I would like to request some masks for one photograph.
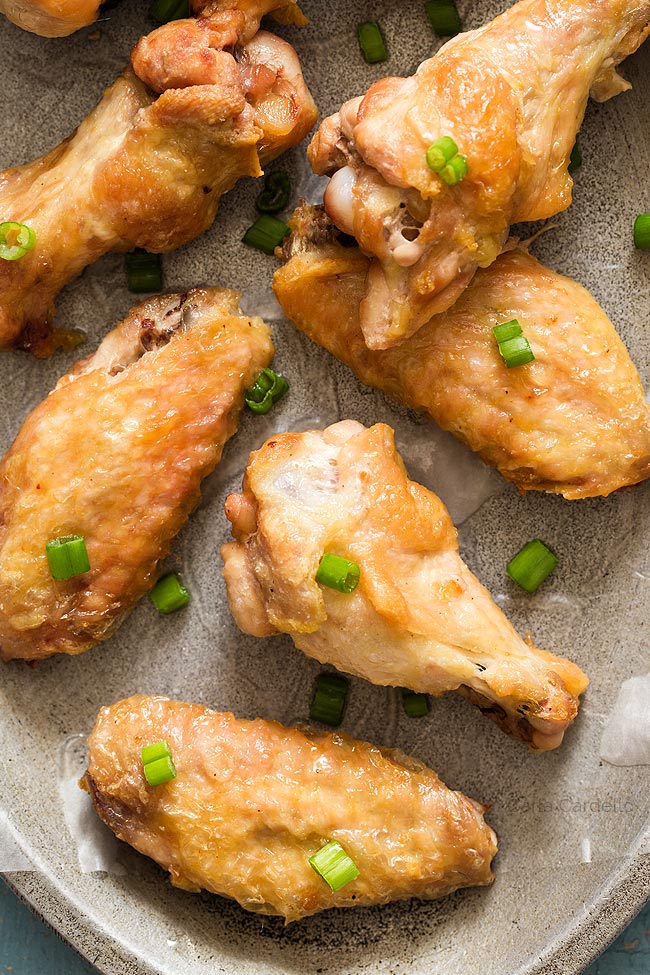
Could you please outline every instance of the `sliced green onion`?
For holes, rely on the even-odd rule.
[[[429,711],[428,695],[405,688],[401,688],[401,694],[403,707],[407,716],[413,718],[425,716]]]
[[[507,565],[507,573],[518,584],[529,593],[535,592],[541,584],[557,566],[559,559],[540,539],[533,539],[522,548]]]
[[[328,884],[332,891],[337,891],[360,875],[356,865],[343,848],[337,841],[330,840],[315,854],[309,858],[309,863],[317,874]]]
[[[290,228],[282,221],[270,215],[266,214],[256,220],[254,224],[247,230],[242,239],[245,244],[258,249],[271,256],[276,249],[290,232]]]
[[[157,760],[148,763],[144,765],[144,773],[147,781],[150,786],[158,786],[177,777],[177,772],[173,761],[170,756],[166,756]]]
[[[310,719],[336,727],[341,723],[348,691],[348,681],[340,675],[328,673],[321,673],[317,678],[309,714]]]
[[[380,63],[387,60],[387,52],[384,40],[379,24],[376,22],[365,22],[358,25],[357,30],[358,41],[363,56],[366,62],[370,64]]]
[[[568,172],[571,174],[577,170],[582,164],[582,157],[581,148],[577,137],[572,149],[568,165]]]
[[[650,249],[650,213],[645,213],[637,216],[634,223],[634,227],[633,231],[635,247],[639,249]]]
[[[426,155],[426,160],[428,165],[434,172],[439,173],[449,162],[452,158],[458,154],[458,147],[455,141],[449,136],[444,136],[434,142],[427,150]]]
[[[287,205],[289,201],[291,186],[290,178],[286,172],[282,171],[274,171],[265,176],[265,181],[264,188],[256,200],[256,207],[260,212],[271,214],[276,213],[284,209]]]
[[[440,178],[446,185],[453,186],[464,179],[468,172],[468,166],[466,158],[460,154],[456,154],[438,174]]]
[[[508,340],[522,335],[522,329],[518,321],[514,319],[499,325],[493,328],[493,333],[496,340],[499,345]]]
[[[499,343],[499,351],[505,362],[507,368],[513,368],[525,364],[534,360],[535,356],[527,339],[523,334]]]
[[[360,569],[357,563],[327,552],[321,558],[316,575],[316,582],[343,593],[351,593],[356,589],[360,576]]]
[[[266,414],[279,399],[286,394],[290,386],[286,379],[269,368],[265,368],[257,377],[253,386],[246,392],[245,401],[250,410],[257,414]]]
[[[150,7],[150,14],[152,18],[162,24],[175,20],[189,18],[190,14],[189,0],[154,0]]]
[[[162,290],[162,273],[161,258],[159,254],[153,254],[141,249],[137,249],[132,252],[126,254],[125,259],[127,271],[127,285],[129,290],[134,293],[148,293]]]
[[[462,23],[455,4],[452,0],[427,0],[425,6],[426,14],[435,33],[440,36],[453,36],[462,31]]]
[[[167,741],[162,740],[145,746],[141,749],[141,757],[142,761],[145,766],[150,763],[166,757],[171,757],[171,750]]]
[[[0,223],[0,258],[10,261],[18,260],[28,251],[34,248],[36,241],[36,235],[32,228],[20,223],[8,221]]]
[[[150,598],[159,612],[165,615],[179,610],[190,601],[190,593],[182,584],[175,573],[170,573],[159,580],[150,593]]]
[[[50,540],[46,545],[46,554],[51,574],[55,580],[66,580],[85,573],[91,570],[84,537],[75,535],[69,535]]]

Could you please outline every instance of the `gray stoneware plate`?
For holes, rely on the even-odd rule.
[[[191,608],[170,618],[158,617],[146,598],[111,641],[77,658],[49,660],[37,668],[3,666],[0,693],[0,814],[13,829],[36,869],[9,875],[13,886],[55,927],[105,973],[349,975],[489,975],[579,972],[639,909],[650,887],[650,768],[609,766],[599,759],[600,737],[623,679],[650,671],[646,624],[650,608],[650,484],[605,500],[569,503],[553,496],[521,496],[427,423],[359,385],[345,370],[279,318],[274,325],[278,365],[292,382],[291,393],[269,418],[246,416],[217,473],[206,483],[203,504],[175,546],[170,564],[180,568],[194,596]],[[532,630],[538,644],[575,659],[592,677],[580,717],[559,751],[536,758],[453,695],[435,702],[428,719],[408,720],[391,692],[354,679],[343,730],[381,744],[397,745],[433,766],[448,784],[493,805],[488,816],[501,840],[493,888],[461,892],[439,903],[405,903],[374,909],[332,911],[285,928],[279,920],[254,917],[227,900],[175,892],[157,867],[124,846],[118,850],[123,873],[81,873],[76,838],[65,825],[71,799],[58,780],[74,766],[99,707],[134,692],[153,692],[289,722],[305,717],[316,667],[283,639],[260,641],[239,634],[227,610],[217,549],[228,534],[222,499],[240,483],[246,455],[277,429],[323,425],[343,416],[392,424],[412,475],[440,493],[460,525],[463,555],[522,631]],[[619,328],[647,386],[650,382],[650,258],[631,247],[631,223],[637,212],[650,210],[650,100],[650,49],[647,45],[624,66],[634,90],[603,106],[590,106],[582,135],[584,163],[578,174],[574,205],[533,248],[538,255],[591,288]],[[143,0],[107,11],[94,41],[92,28],[62,41],[37,38],[1,21],[0,37],[3,89],[2,167],[28,160],[53,146],[81,120],[125,62],[131,44],[151,27]],[[323,115],[385,73],[408,74],[434,47],[421,0],[304,0],[311,27],[281,30],[295,45]],[[215,282],[240,288],[248,295],[246,307],[277,318],[268,284],[276,261],[244,248],[239,239],[253,218],[257,186],[248,179],[225,199],[212,232],[164,261],[167,290]],[[88,270],[60,299],[58,320],[87,330],[88,351],[131,305],[120,256],[109,256]],[[76,356],[70,352],[39,363],[21,354],[3,354],[0,423],[3,451],[24,418]],[[534,598],[516,591],[503,572],[510,555],[533,536],[541,536],[561,554],[561,566]],[[391,47],[388,65],[370,68],[359,57],[354,31],[359,19],[379,19]],[[466,27],[476,27],[508,4],[494,0],[467,1],[459,5]],[[300,147],[281,164],[294,172],[296,191],[315,196]]]

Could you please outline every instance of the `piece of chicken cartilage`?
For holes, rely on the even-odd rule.
[[[578,698],[589,682],[578,666],[524,641],[460,557],[456,531],[442,501],[428,489],[410,480],[395,448],[393,430],[383,423],[368,428],[348,419],[320,431],[278,434],[250,455],[242,494],[228,497],[225,508],[236,540],[221,547],[230,608],[240,629],[257,636],[288,633],[300,650],[322,662],[380,685],[398,686],[435,695],[457,689],[508,732],[540,751],[557,747],[578,711]],[[352,592],[341,592],[318,583],[320,559],[326,554],[335,555],[358,565],[359,582]]]
[[[129,66],[70,138],[36,161],[0,173],[0,208],[5,220],[28,226],[36,240],[19,260],[0,261],[0,346],[18,345],[42,356],[50,353],[58,340],[51,327],[55,301],[61,288],[104,253],[139,248],[162,254],[188,243],[211,226],[221,197],[243,176],[261,176],[264,165],[305,136],[316,120],[316,108],[304,81],[296,53],[288,43],[264,31],[256,32],[261,14],[284,6],[277,0],[259,0],[258,4],[232,0],[232,4],[211,3],[203,16],[167,23],[140,40],[133,49]]]
[[[26,419],[13,444],[0,463],[0,657],[34,660],[58,653],[78,654],[109,636],[140,597],[152,588],[173,540],[200,499],[200,481],[216,467],[225,443],[236,431],[246,391],[272,359],[273,349],[269,330],[262,320],[240,314],[237,294],[224,289],[197,289],[185,295],[163,295],[142,302],[106,337],[94,354],[78,362]],[[71,567],[65,563],[71,535],[74,548],[86,547],[87,560],[73,558]],[[48,543],[59,549],[53,569],[48,554]]]
[[[521,490],[549,491],[571,499],[604,496],[650,477],[650,412],[636,368],[609,318],[588,291],[576,282],[547,268],[521,248],[503,253],[489,268],[480,270],[454,307],[435,316],[412,337],[392,349],[371,351],[366,347],[358,316],[369,260],[355,247],[343,246],[321,207],[300,206],[291,221],[293,233],[284,248],[289,261],[274,274],[274,291],[286,314],[304,333],[350,367],[362,382],[383,391],[410,408],[428,414],[440,427],[451,432]],[[492,328],[516,318],[532,348],[535,361],[509,369],[501,356]]]
[[[433,316],[452,306],[479,267],[486,267],[500,254],[512,223],[545,219],[569,207],[573,183],[567,167],[590,92],[598,100],[605,100],[630,86],[616,73],[616,66],[642,43],[650,29],[650,0],[520,0],[486,26],[454,37],[409,78],[388,77],[373,84],[365,95],[346,102],[338,113],[324,120],[312,141],[309,153],[314,172],[332,176],[325,194],[326,211],[341,231],[356,237],[363,252],[373,258],[368,267],[359,319],[368,348],[383,349],[405,340]]]
[[[116,835],[168,871],[173,885],[193,892],[202,889],[234,899],[247,911],[284,917],[287,923],[329,908],[364,906],[411,898],[436,899],[462,887],[489,885],[494,877],[489,867],[497,849],[495,833],[483,820],[484,806],[445,786],[430,768],[398,751],[382,749],[342,734],[300,730],[262,719],[244,720],[194,704],[179,703],[163,697],[136,696],[102,709],[89,740],[89,768],[83,784],[91,794],[97,813]],[[149,786],[141,757],[142,746],[159,741],[167,744],[177,777],[160,785]],[[327,843],[339,843],[333,868],[319,874],[309,863]]]

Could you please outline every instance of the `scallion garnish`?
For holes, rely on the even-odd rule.
[[[175,573],[170,573],[159,580],[150,593],[150,599],[161,614],[167,615],[180,609],[190,601],[190,593],[182,584]]]
[[[405,688],[401,688],[401,697],[404,710],[407,716],[413,718],[425,716],[429,711],[429,704],[427,695]]]
[[[454,0],[427,0],[425,6],[426,14],[435,33],[440,36],[453,36],[459,33],[462,29],[462,23],[455,4]]]
[[[453,186],[464,179],[468,172],[468,166],[466,158],[460,154],[456,154],[438,174],[440,178],[446,185]]]
[[[150,7],[150,16],[155,20],[162,24],[175,20],[189,18],[190,14],[189,0],[154,0]]]
[[[329,840],[316,854],[309,858],[309,863],[317,874],[328,884],[332,891],[336,892],[353,880],[360,874],[356,865],[343,848],[338,841]]]
[[[355,590],[358,584],[360,576],[360,569],[357,563],[327,552],[321,558],[316,575],[316,581],[320,584],[336,590],[340,592],[349,594]]]
[[[650,213],[644,213],[637,216],[634,223],[633,234],[635,247],[639,249],[650,249]]]
[[[36,234],[30,226],[15,222],[8,221],[0,223],[0,258],[9,261],[19,260],[28,251],[34,248],[36,241]]]
[[[582,164],[582,157],[581,148],[577,137],[572,149],[568,165],[568,172],[571,174],[575,172]]]
[[[426,153],[426,160],[428,165],[434,172],[439,173],[447,164],[452,158],[458,154],[458,147],[455,141],[449,136],[443,136],[430,146]]]
[[[50,540],[46,545],[46,554],[51,574],[55,580],[66,580],[90,571],[90,565],[84,537],[75,535],[69,535]]]
[[[456,142],[449,136],[442,136],[427,149],[426,156],[427,165],[448,185],[452,186],[459,182],[467,175],[468,165],[465,157],[459,154]]]
[[[167,741],[162,740],[145,746],[141,749],[141,755],[142,761],[145,766],[150,763],[166,757],[171,757],[171,750]]]
[[[246,392],[245,401],[250,410],[257,414],[266,414],[271,408],[289,390],[289,384],[286,379],[269,368],[264,368],[257,377],[253,386]]]
[[[171,754],[171,749],[166,741],[160,741],[141,749],[141,755],[145,777],[150,786],[157,786],[176,778],[177,772]]]
[[[329,673],[321,673],[317,678],[309,714],[310,719],[336,727],[341,723],[348,690],[348,681],[340,675]]]
[[[259,211],[263,213],[274,214],[284,209],[287,205],[289,201],[291,186],[290,178],[286,172],[282,171],[274,171],[265,176],[264,188],[256,200],[256,206]]]
[[[366,62],[370,64],[380,63],[387,60],[387,51],[380,27],[377,22],[366,22],[358,24],[357,33],[359,45],[363,56]]]
[[[533,593],[557,566],[559,559],[540,539],[533,539],[522,548],[507,565],[507,572],[510,577],[529,593]]]
[[[269,255],[273,255],[275,250],[290,232],[290,228],[282,221],[268,214],[264,214],[247,230],[242,239],[245,244],[260,250]]]
[[[162,273],[161,258],[159,254],[153,254],[141,249],[137,249],[126,254],[125,259],[127,271],[127,285],[129,290],[134,293],[147,293],[160,291],[162,287]]]
[[[519,322],[515,319],[499,325],[493,328],[493,332],[498,345],[499,351],[507,367],[511,368],[525,364],[536,359],[527,339],[524,335]]]

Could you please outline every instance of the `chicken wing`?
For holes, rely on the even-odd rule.
[[[424,412],[475,451],[522,491],[541,490],[560,494],[569,499],[602,496],[650,477],[650,414],[638,373],[607,315],[581,285],[545,267],[521,248],[504,253],[488,268],[480,271],[452,309],[433,318],[414,336],[392,349],[371,351],[366,347],[358,318],[369,261],[357,248],[343,246],[321,208],[300,206],[293,217],[293,234],[286,246],[287,264],[276,272],[273,286],[284,311],[302,331],[352,368],[362,382],[382,390],[412,409]],[[533,349],[536,360],[520,368],[508,369],[499,353],[492,327],[515,318],[519,321]]]
[[[496,835],[483,819],[484,806],[447,788],[428,767],[396,750],[381,749],[345,736],[290,729],[270,720],[238,720],[232,715],[159,697],[136,696],[102,709],[89,740],[89,768],[84,781],[99,815],[117,835],[169,871],[172,885],[193,891],[204,889],[235,899],[246,911],[283,916],[287,923],[328,908],[377,904],[414,897],[433,900],[462,887],[487,885],[494,879],[489,866],[496,851]],[[329,840],[337,840],[359,868],[358,877],[334,893],[310,866],[308,860]],[[143,745],[160,740],[168,742],[178,774],[175,780],[152,789],[145,780],[140,754]]]
[[[226,511],[236,540],[221,547],[229,604],[239,628],[258,637],[288,632],[297,647],[313,658],[378,684],[403,686],[435,695],[457,689],[510,733],[542,751],[558,746],[577,712],[578,700],[588,681],[577,666],[523,641],[459,556],[456,531],[442,502],[429,490],[410,480],[396,451],[392,428],[380,423],[368,429],[348,419],[323,430],[277,435],[251,455],[244,480],[244,493],[227,498]],[[315,579],[321,556],[328,551],[356,562],[361,570],[359,585],[350,596],[320,586]]]
[[[57,37],[66,36],[94,22],[97,16],[102,0],[0,0],[0,12],[19,27],[45,37]],[[274,16],[282,22],[304,24],[306,20],[295,5],[296,0],[281,0],[273,5]],[[251,23],[256,18],[258,23],[261,18],[270,8],[270,4],[265,0],[241,0],[237,9],[245,10]],[[195,0],[189,5],[196,11],[200,11],[209,6],[213,8],[223,6],[222,0]]]
[[[315,172],[333,176],[324,196],[328,213],[341,230],[356,237],[363,252],[370,256],[359,319],[369,349],[387,348],[403,340],[456,301],[479,267],[486,267],[500,254],[512,223],[547,218],[570,205],[572,182],[567,166],[589,94],[601,101],[629,87],[616,72],[616,66],[642,43],[650,29],[650,1],[639,0],[521,0],[488,25],[453,38],[410,79],[389,77],[372,85],[365,96],[347,101],[338,113],[324,121],[312,141],[308,154]],[[442,136],[451,136],[469,166],[467,177],[449,187],[427,166],[426,149]]]
[[[28,31],[47,37],[59,37],[66,36],[94,22],[97,16],[101,0],[0,0],[0,12],[16,25]]]
[[[36,233],[36,246],[17,261],[0,261],[0,345],[18,344],[44,355],[52,348],[51,320],[56,295],[69,280],[107,251],[140,247],[155,252],[169,251],[192,240],[212,224],[220,197],[242,176],[259,176],[262,165],[304,137],[316,119],[316,109],[303,80],[297,56],[289,44],[265,32],[256,33],[261,13],[282,5],[276,0],[255,3],[241,0],[241,10],[220,1],[199,18],[170,22],[139,41],[132,53],[132,64],[106,93],[100,103],[72,137],[38,161],[0,173],[0,211],[5,219],[29,225]]]
[[[216,288],[156,297],[142,303],[104,339],[95,354],[79,362],[27,419],[0,466],[0,657],[36,659],[59,653],[77,654],[106,638],[156,580],[159,563],[200,498],[200,481],[218,464],[224,444],[236,430],[245,391],[272,358],[273,348],[268,328],[260,319],[244,317],[238,309],[236,293]],[[84,536],[92,570],[60,583],[49,572],[45,546],[49,540],[73,534]]]

